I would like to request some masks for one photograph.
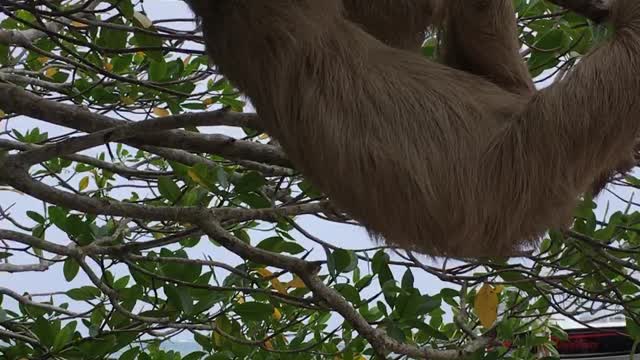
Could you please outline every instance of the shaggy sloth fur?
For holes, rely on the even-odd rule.
[[[581,194],[599,186],[616,169],[627,170],[640,123],[640,0],[616,0],[609,18],[616,30],[612,39],[585,56],[563,80],[537,92],[520,56],[512,0],[189,0],[194,12],[202,19],[206,46],[214,64],[250,98],[270,134],[280,142],[294,164],[339,206],[389,244],[435,256],[475,257],[513,254],[524,246],[535,245],[545,230],[570,225],[572,210]],[[436,21],[445,29],[442,62],[431,61],[417,53],[425,30]]]

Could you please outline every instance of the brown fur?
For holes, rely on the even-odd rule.
[[[343,0],[345,10],[344,15],[357,24],[370,34],[386,44],[393,47],[409,50],[419,50],[425,39],[425,33],[431,23],[438,22],[441,18],[443,9],[439,1],[429,0]]]
[[[410,43],[417,44],[415,20],[404,21],[369,19],[374,14],[387,14],[391,9],[358,11],[358,3],[390,5],[410,0],[346,0],[347,12],[339,0],[191,0],[191,7],[202,18],[208,52],[221,71],[250,97],[270,133],[279,140],[295,165],[323,191],[375,234],[380,234],[388,243],[432,255],[471,257],[511,254],[524,245],[535,244],[546,229],[568,225],[577,197],[588,189],[597,178],[625,160],[631,152],[640,122],[640,0],[617,0],[611,15],[617,31],[614,39],[587,55],[563,81],[536,93],[519,57],[511,0],[444,0],[445,65],[427,60],[414,51],[406,51]],[[408,24],[406,30],[392,29],[399,34],[410,34],[403,40],[383,31],[380,23]],[[362,28],[381,38],[392,48],[366,32]],[[428,2],[416,0],[418,10]],[[345,13],[358,21],[359,26],[345,17]],[[403,6],[398,11],[409,14]],[[423,19],[433,19],[432,12]]]

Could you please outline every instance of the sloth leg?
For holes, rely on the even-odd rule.
[[[532,95],[535,90],[531,77],[520,53],[521,46],[519,41],[514,7],[512,0],[447,0],[444,6],[444,37],[442,43],[442,60],[446,65],[482,76],[509,91],[525,95]]]

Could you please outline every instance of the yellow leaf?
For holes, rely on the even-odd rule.
[[[52,68],[48,68],[45,72],[45,76],[51,78],[57,74],[58,73],[58,69],[54,67],[50,67]]]
[[[271,136],[267,135],[269,134],[263,133],[259,135],[259,139],[264,140],[269,138]]]
[[[255,271],[257,272],[264,278],[268,278],[273,277],[273,273],[269,270],[265,268],[260,268]]]
[[[289,281],[286,285],[290,288],[301,289],[306,288],[306,286],[304,282],[296,275],[295,274],[293,280]]]
[[[276,278],[273,279],[269,281],[271,282],[273,288],[277,290],[279,293],[283,294],[287,294],[287,287],[280,281]]]
[[[37,58],[37,60],[40,64],[44,64],[49,61],[49,58],[44,56],[41,56]]]
[[[278,321],[281,320],[282,316],[282,315],[278,308],[274,308],[274,311],[272,315],[274,320]]]
[[[6,113],[2,110],[0,110],[0,117],[5,117],[6,115]]]
[[[107,71],[111,72],[112,71],[114,66],[113,65],[112,63],[105,63],[104,65],[104,69]]]
[[[207,183],[203,180],[193,168],[190,168],[187,172],[187,173],[192,180],[198,184],[206,188],[208,187]]]
[[[212,338],[213,342],[216,347],[221,347],[223,343],[223,339],[221,335],[218,332],[214,331],[212,335]]]
[[[88,186],[89,184],[89,180],[90,180],[88,176],[87,176],[83,178],[82,178],[79,183],[79,190],[81,191],[85,190]]]
[[[157,107],[153,109],[153,114],[157,116],[158,117],[165,117],[170,115],[170,114],[169,110]]]
[[[203,102],[203,103],[206,107],[207,106],[213,105],[216,101],[216,99],[212,97],[210,97],[206,99]]]
[[[474,309],[482,325],[486,328],[490,328],[494,324],[497,319],[498,303],[498,291],[489,284],[484,284],[477,293],[475,298]]]
[[[238,295],[237,302],[238,304],[242,304],[245,303],[245,299],[243,295]]]
[[[84,28],[88,27],[88,25],[84,23],[82,23],[78,21],[73,21],[72,20],[71,25],[78,28]]]
[[[132,98],[128,96],[123,96],[125,97],[121,97],[121,100],[122,104],[127,105],[133,105],[135,102]]]
[[[273,288],[280,293],[285,294],[287,294],[287,288],[281,281],[274,277],[274,275],[272,272],[265,268],[261,268],[256,270],[262,277],[269,280]]]
[[[270,340],[268,340],[264,342],[264,347],[268,350],[273,350],[273,346]]]
[[[363,355],[359,355],[355,357],[354,360],[366,360],[366,359]]]
[[[140,23],[142,27],[146,28],[150,28],[153,24],[151,20],[145,15],[137,11],[136,11],[133,13],[133,17]]]

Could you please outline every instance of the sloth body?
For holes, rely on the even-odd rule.
[[[617,30],[613,39],[585,57],[565,79],[544,90],[536,91],[518,52],[519,44],[511,0],[449,0],[445,2],[417,0],[289,0],[193,0],[189,3],[202,21],[208,52],[218,69],[250,97],[268,132],[278,140],[295,166],[340,207],[389,244],[435,256],[475,257],[513,254],[524,246],[535,245],[546,229],[568,225],[578,197],[600,179],[628,162],[640,124],[640,0],[616,0],[610,17]],[[443,64],[428,60],[418,53],[420,34],[436,19],[444,27]]]

